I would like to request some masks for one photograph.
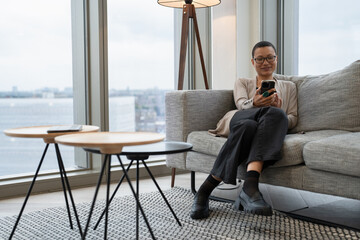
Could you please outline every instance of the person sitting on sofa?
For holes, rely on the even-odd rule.
[[[201,186],[195,196],[190,215],[194,219],[200,219],[209,217],[209,197],[214,188],[222,181],[228,184],[236,184],[237,168],[242,162],[246,161],[247,169],[243,186],[239,196],[236,200],[234,206],[238,210],[244,210],[245,212],[262,215],[272,215],[272,209],[270,205],[266,203],[261,194],[258,187],[259,179],[262,169],[273,164],[282,158],[280,152],[287,130],[293,128],[297,122],[297,93],[296,86],[293,82],[276,80],[273,76],[277,63],[276,49],[272,43],[265,41],[261,41],[253,47],[251,61],[257,73],[256,79],[250,79],[240,78],[235,82],[234,93],[234,100],[238,109],[230,120],[230,131],[227,140],[218,155],[210,174]],[[275,87],[260,95],[261,85],[263,80],[275,80]]]

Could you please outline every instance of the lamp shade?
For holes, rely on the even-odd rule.
[[[189,0],[158,0],[158,4],[169,7],[176,8],[183,8],[183,5],[186,4],[193,4],[195,8],[202,8],[209,7],[217,5],[221,3],[221,0],[193,0],[195,1]]]

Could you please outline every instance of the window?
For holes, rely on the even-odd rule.
[[[109,127],[110,131],[147,131],[165,133],[165,92],[174,89],[174,55],[173,10],[158,5],[156,1],[150,1],[146,0],[138,1],[128,1],[108,0],[108,35],[109,103]]]
[[[359,15],[360,1],[356,0],[346,0],[342,1],[334,0],[320,0],[316,1],[308,0],[299,0],[299,75],[305,75],[309,74],[314,75],[332,72],[340,69],[359,59],[360,53],[360,49],[359,45],[360,39],[360,19]]]
[[[0,0],[0,70],[1,74],[0,97],[0,131],[10,128],[29,126],[60,124],[73,124],[72,58],[71,13],[71,2],[62,0],[57,1],[37,0],[32,1],[26,0],[14,0],[10,1]],[[42,139],[11,138],[0,133],[0,177],[16,174],[21,175],[34,172],[38,163],[45,145]],[[74,148],[60,146],[66,168],[76,168],[74,161]],[[57,162],[54,148],[52,146],[46,156],[42,170],[48,170],[57,169]]]
[[[107,103],[110,102],[110,131],[154,131],[164,133],[165,129],[164,98],[166,91],[174,89],[174,55],[173,10],[159,6],[156,1],[128,2],[112,0],[105,1],[35,0],[16,0],[10,1],[0,0],[0,68],[1,78],[0,93],[0,131],[10,128],[25,126],[59,124],[90,124],[99,126],[103,129],[107,129]],[[19,190],[10,193],[5,196],[17,195],[26,192],[23,183],[28,181],[27,175],[33,175],[45,145],[41,139],[12,138],[0,133],[0,165],[0,191],[9,184],[20,186]],[[85,168],[89,171],[74,172],[68,177],[73,179],[72,186],[82,186],[98,178],[97,171],[100,167],[101,157],[97,154],[90,156],[81,149],[60,145],[66,170]],[[51,174],[55,170],[54,177],[58,177],[54,148],[49,148],[42,170]],[[54,190],[61,188],[61,183],[55,186],[52,180],[53,176],[44,176],[42,180],[46,188]],[[169,170],[162,164],[154,164],[158,168]],[[105,18],[108,16],[108,26]]]

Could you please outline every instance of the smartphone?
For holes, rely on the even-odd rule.
[[[263,80],[261,84],[261,86],[260,93],[262,94],[267,91],[273,88],[275,88],[275,81],[273,80]],[[270,94],[269,96],[273,94],[275,91],[271,93]]]
[[[66,132],[74,132],[81,131],[82,129],[82,125],[62,125],[58,126],[54,126],[48,129],[47,132],[49,133]]]

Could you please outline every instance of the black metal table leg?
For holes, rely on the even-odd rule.
[[[55,147],[58,159],[59,167],[61,168],[60,171],[61,173],[61,170],[64,176],[65,183],[67,187],[71,203],[72,203],[72,205],[75,216],[79,230],[81,237],[82,235],[82,230],[78,214],[76,208],[75,204],[71,190],[71,188],[68,180],[63,162],[58,145],[59,144],[55,143]],[[65,193],[65,188],[63,188],[64,190]]]
[[[59,172],[61,179],[62,186],[65,200],[67,212],[69,220],[71,230],[72,228],[73,230],[73,226],[71,216],[68,200],[66,189],[64,181],[63,170],[60,161],[61,161],[59,155],[60,154],[58,148],[58,147],[55,143],[55,147],[57,158],[59,168]]]
[[[125,178],[125,174],[123,174],[121,178],[112,195],[109,201],[109,205],[111,203],[117,192],[122,183]],[[105,213],[105,209],[104,209],[97,222],[94,227],[94,230],[96,230],[99,224]],[[127,167],[126,172],[127,170],[127,173],[130,168],[133,162],[133,159]]]
[[[97,196],[100,184],[101,184],[102,177],[104,173],[105,168],[107,159],[110,157],[106,153],[104,163],[103,162],[101,170],[99,176],[99,177],[95,191],[91,207],[90,208],[90,209],[87,222],[86,224],[82,238],[83,239],[85,239],[89,225],[91,218],[93,210]]]
[[[117,157],[119,161],[124,173],[129,185],[138,205],[139,208],[142,214],[149,231],[152,237],[152,239],[155,239],[155,237],[153,233],[149,223],[144,212],[142,207],[137,196],[133,187],[130,179],[121,160],[119,155],[117,155]]]
[[[49,147],[49,143],[47,143],[45,148],[38,166],[31,184],[28,191],[21,209],[14,226],[10,235],[9,240],[12,239],[13,236],[19,222],[26,205],[29,197],[31,193],[35,182],[42,164],[48,148]]]
[[[105,226],[104,239],[106,240],[107,238],[108,220],[109,202],[110,183],[111,165],[111,155],[109,155],[108,165],[107,172],[107,184],[106,201],[106,206],[105,211],[106,209],[105,220]]]
[[[138,200],[139,198],[139,162],[137,159],[136,170],[136,193]],[[139,206],[137,201],[136,206],[136,239],[140,238],[139,237]]]
[[[180,226],[182,226],[181,222],[180,222],[172,208],[162,191],[154,177],[151,172],[144,160],[141,160],[146,169],[150,176],[156,186],[162,197],[166,203],[168,207],[172,213],[177,222]]]

